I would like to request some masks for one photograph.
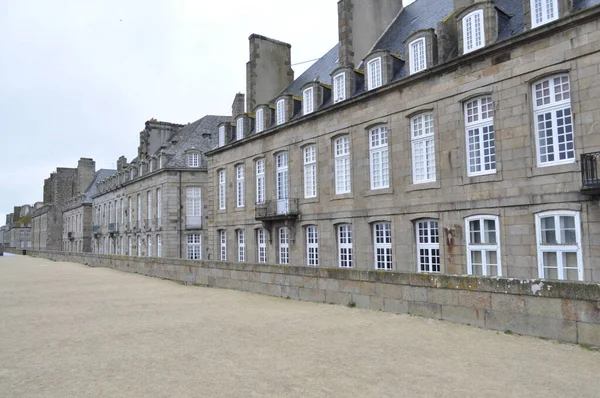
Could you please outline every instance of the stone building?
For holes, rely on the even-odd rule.
[[[403,9],[400,0],[342,0],[338,2],[339,43],[294,81],[289,71],[289,45],[255,35],[251,36],[250,59],[247,69],[247,107],[239,94],[235,99],[232,120],[219,125],[219,147],[209,153],[208,179],[211,216],[210,255],[215,260],[400,271],[595,281],[600,280],[600,224],[598,158],[600,147],[600,0],[502,0],[477,2],[466,0],[418,0]],[[261,49],[275,47],[281,57],[262,56]],[[273,82],[258,96],[257,80]],[[263,62],[257,69],[253,60]]]
[[[217,145],[216,132],[217,125],[228,118],[210,115],[185,126],[153,120],[147,122],[145,128],[140,134],[140,144],[137,157],[129,164],[124,156],[117,161],[117,173],[97,183],[97,193],[93,198],[93,249],[94,253],[200,259],[205,257],[206,243],[206,226],[204,210],[207,200],[205,187],[207,178],[205,153]]]
[[[88,158],[80,158],[77,168],[58,168],[44,181],[43,194],[43,204],[35,206],[31,214],[32,226],[32,248],[38,250],[54,250],[58,251],[63,249],[63,212],[65,204],[71,199],[86,191],[95,177],[95,162]]]
[[[24,205],[20,206],[15,206],[12,213],[8,214],[6,217],[6,223],[3,235],[3,243],[5,248],[22,249],[26,249],[31,247],[31,220],[30,216],[31,210],[31,205]]]

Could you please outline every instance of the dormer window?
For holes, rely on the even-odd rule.
[[[130,179],[132,180],[134,179],[136,175],[135,174],[135,168],[132,168],[130,174]]]
[[[164,155],[161,154],[159,158],[159,168],[163,168],[164,164]]]
[[[143,176],[143,172],[144,164],[142,163],[140,163],[139,168],[139,175],[140,177]]]
[[[372,90],[382,86],[382,71],[381,69],[382,65],[381,61],[381,57],[370,60],[367,65],[368,81],[368,90]]]
[[[335,76],[334,77],[334,82],[333,86],[334,92],[334,103],[336,103],[345,100],[346,96],[345,81],[345,73],[341,73]]]
[[[531,8],[532,28],[545,24],[558,19],[558,7],[557,0],[530,0]]]
[[[225,126],[220,126],[219,129],[218,143],[219,147],[221,147],[225,145]]]
[[[281,124],[285,123],[286,116],[285,113],[285,99],[281,99],[277,101],[276,106],[276,121],[277,125],[281,125]]]
[[[414,74],[424,70],[427,68],[426,55],[426,47],[425,38],[422,37],[411,42],[409,46],[410,52],[409,56],[410,58],[410,74]]]
[[[244,138],[244,119],[245,118],[241,117],[237,119],[236,138],[236,140],[240,140]]]
[[[313,112],[314,108],[313,103],[313,91],[314,91],[312,87],[308,88],[303,91],[303,114],[306,115]]]
[[[187,156],[187,163],[188,167],[194,168],[198,168],[199,166],[199,154],[197,153],[189,153]]]
[[[256,133],[261,133],[264,129],[264,110],[265,109],[261,108],[256,111],[255,119],[256,123]]]
[[[485,46],[483,14],[483,10],[476,10],[465,16],[462,21],[463,29],[463,53],[466,54],[481,48]]]

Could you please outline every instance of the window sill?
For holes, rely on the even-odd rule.
[[[245,212],[246,210],[246,208],[244,207],[236,207],[235,209],[234,207],[234,212]]]
[[[299,205],[314,203],[318,203],[320,201],[318,197],[315,197],[311,198],[304,198],[299,199]]]
[[[563,173],[574,172],[580,172],[580,166],[578,162],[574,161],[569,163],[562,163],[540,166],[535,166],[529,169],[528,168],[527,177],[531,177]]]
[[[331,201],[341,200],[348,199],[354,199],[353,193],[348,193],[346,194],[338,194],[334,195],[331,199]]]
[[[441,187],[441,183],[438,179],[438,181],[429,182],[427,183],[423,183],[413,184],[406,188],[406,192],[425,190],[432,189],[440,189]]]
[[[385,195],[392,194],[394,193],[393,188],[389,187],[390,188],[386,188],[378,189],[374,190],[372,189],[368,191],[364,194],[365,197],[381,195]]]
[[[461,185],[466,185],[482,183],[502,181],[503,179],[501,174],[497,169],[496,172],[488,174],[464,177]]]
[[[219,209],[218,211],[217,209],[217,214],[225,214],[227,213],[227,209]]]

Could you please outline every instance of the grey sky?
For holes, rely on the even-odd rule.
[[[245,91],[245,65],[248,59],[248,35],[257,33],[292,43],[292,59],[295,63],[320,57],[337,43],[337,0],[270,1],[262,0],[235,0],[210,2],[197,0],[56,0],[5,0],[0,3],[0,114],[2,120],[0,148],[0,226],[13,206],[42,200],[43,181],[57,167],[75,167],[80,156],[94,158],[97,168],[113,168],[117,158],[124,154],[130,161],[136,154],[139,133],[149,118],[180,123],[192,122],[207,114],[228,114],[235,93]],[[310,64],[294,67],[297,77]]]

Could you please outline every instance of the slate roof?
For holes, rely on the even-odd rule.
[[[206,158],[204,153],[214,148],[218,143],[218,136],[217,132],[219,124],[231,120],[231,116],[224,116],[208,115],[178,130],[169,140],[169,142],[177,141],[162,151],[170,157],[164,168],[179,168],[186,167],[186,152],[193,148],[198,150],[201,154],[200,167],[206,167]],[[203,138],[203,134],[209,135]]]
[[[92,203],[92,199],[98,192],[97,183],[101,181],[105,178],[109,177],[115,174],[117,170],[107,169],[99,169],[95,174],[95,178],[85,192],[85,198],[83,202],[85,204]]]

